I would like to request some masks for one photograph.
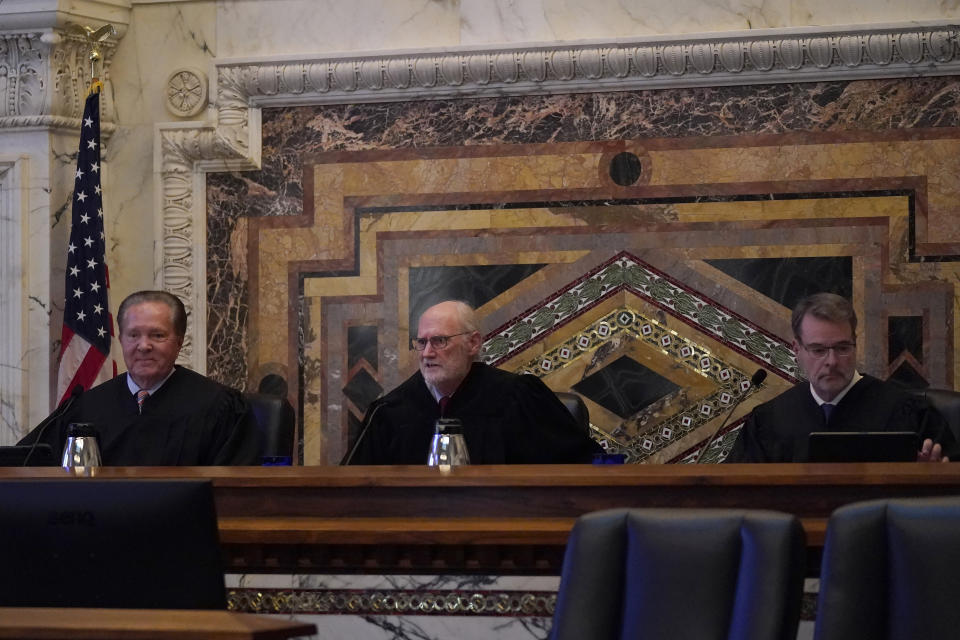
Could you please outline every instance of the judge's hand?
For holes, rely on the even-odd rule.
[[[934,444],[930,438],[924,440],[920,451],[918,451],[917,457],[917,461],[922,462],[949,462],[949,457],[942,455],[942,449],[940,444]]]

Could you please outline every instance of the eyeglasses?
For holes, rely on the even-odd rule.
[[[435,350],[441,350],[447,347],[450,339],[457,336],[471,334],[471,331],[445,336],[440,335],[427,338],[417,338],[411,339],[411,347],[417,351],[424,351],[428,343]]]
[[[856,349],[856,344],[851,342],[845,342],[830,346],[816,344],[806,345],[799,343],[810,355],[816,359],[821,359],[826,357],[828,352],[832,350],[837,358],[847,358],[853,355]]]

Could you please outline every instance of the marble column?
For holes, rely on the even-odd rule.
[[[123,34],[130,10],[130,1],[92,0],[80,4],[63,0],[39,0],[26,4],[0,4],[0,232],[0,446],[13,443],[51,410],[62,319],[64,248],[69,231],[70,204],[83,103],[90,80],[89,49],[83,37],[68,30],[73,23],[96,28],[110,21]],[[110,92],[106,91],[102,106],[104,140],[114,130]],[[109,83],[109,65],[116,42],[103,42],[103,78]]]

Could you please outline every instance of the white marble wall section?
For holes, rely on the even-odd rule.
[[[439,2],[416,0],[217,0],[217,55],[222,58],[313,53],[351,52],[398,49],[419,49],[511,43],[548,42],[817,26],[892,23],[951,19],[960,16],[958,3],[939,0],[887,0],[867,3],[851,0],[583,0],[466,0]]]
[[[111,279],[111,306],[114,313],[123,297],[132,291],[154,287],[157,282],[154,255],[157,244],[157,205],[153,188],[155,123],[182,120],[165,109],[167,80],[174,70],[183,67],[193,67],[205,72],[215,56],[215,2],[211,1],[135,4],[126,36],[119,42],[111,67],[111,88],[116,111],[117,127],[104,151],[104,203],[108,249],[113,248],[109,264]],[[207,114],[202,112],[192,120],[204,120]],[[121,359],[117,366],[124,369]]]
[[[220,0],[217,4],[217,28],[218,56],[225,57],[275,55],[310,52],[352,51],[441,47],[458,44],[462,13],[456,0],[426,2],[422,0],[275,0],[267,2],[255,0]]]
[[[14,257],[5,250],[0,255],[3,289],[2,311],[3,331],[5,344],[0,356],[3,421],[0,425],[0,445],[14,443],[50,411],[55,383],[55,362],[59,346],[63,302],[65,254],[52,248],[65,247],[68,235],[75,156],[78,139],[71,131],[0,130],[0,168],[3,193],[0,203],[0,235],[4,235],[3,246],[19,254],[19,265],[29,265],[28,273],[23,273],[12,264]],[[12,344],[5,341],[18,330],[21,340]]]

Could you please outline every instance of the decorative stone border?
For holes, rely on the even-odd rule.
[[[682,87],[849,80],[960,74],[960,25],[932,22],[863,27],[763,30],[682,37],[657,37],[563,44],[372,53],[319,57],[275,57],[214,61],[216,125],[172,123],[157,124],[155,144],[157,231],[157,286],[176,292],[184,299],[192,317],[180,362],[205,372],[206,331],[205,204],[204,171],[249,170],[260,168],[260,107],[267,106],[377,102],[487,96],[619,91]]]

